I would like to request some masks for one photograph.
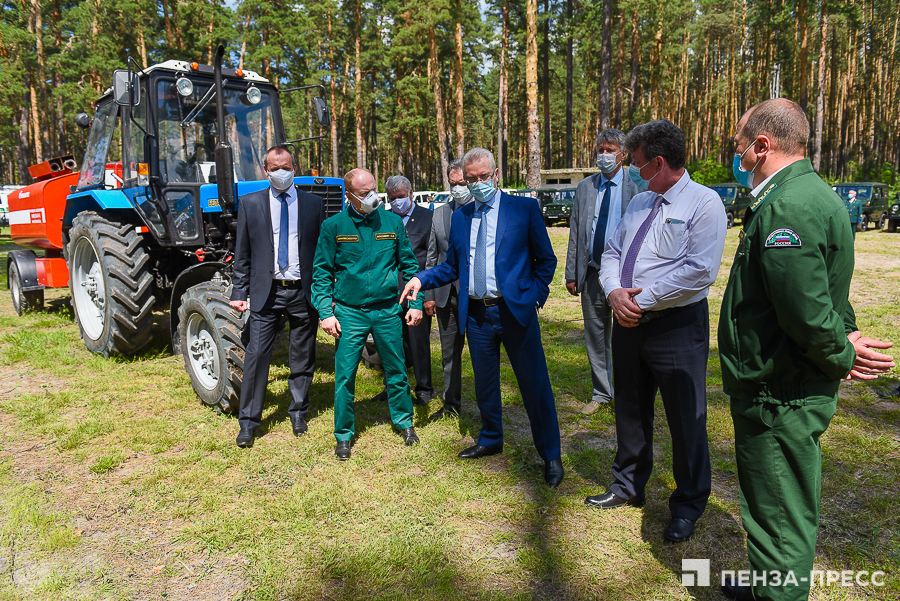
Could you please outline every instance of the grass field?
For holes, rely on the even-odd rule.
[[[47,312],[16,317],[6,286],[6,253],[14,248],[5,229],[0,238],[0,600],[25,599],[570,599],[574,600],[723,599],[716,585],[721,570],[747,569],[728,402],[722,391],[715,334],[720,302],[737,240],[737,229],[730,230],[722,270],[710,296],[712,340],[708,382],[713,494],[693,539],[681,545],[664,545],[660,536],[669,518],[667,499],[673,487],[670,440],[664,420],[656,420],[656,468],[647,489],[647,506],[600,513],[583,505],[584,497],[607,488],[616,441],[613,414],[608,406],[589,418],[577,412],[591,396],[579,302],[564,291],[562,261],[557,269],[550,300],[541,314],[544,341],[559,411],[566,479],[558,491],[546,488],[511,368],[505,361],[502,374],[507,436],[504,454],[475,462],[459,462],[455,453],[470,445],[480,426],[468,353],[464,354],[463,417],[429,424],[426,417],[440,405],[416,409],[416,427],[423,444],[407,449],[391,427],[386,405],[361,400],[357,403],[357,437],[351,462],[338,463],[333,454],[333,343],[320,331],[308,435],[298,439],[290,431],[284,336],[276,344],[261,437],[250,451],[236,448],[237,421],[200,405],[179,358],[166,348],[166,314],[158,314],[153,348],[132,360],[106,360],[85,350],[68,307],[68,289],[47,291]],[[824,479],[817,570],[882,570],[888,574],[883,588],[814,588],[813,599],[900,599],[900,401],[878,397],[875,390],[898,386],[896,373],[871,384],[844,383],[837,415],[823,439]],[[851,294],[865,334],[900,342],[900,236],[871,231],[857,235],[857,267]],[[680,581],[683,558],[710,558],[713,587],[683,587]],[[357,391],[362,400],[380,391],[380,375],[361,367]],[[550,228],[558,257],[564,257],[568,229]],[[436,331],[432,347],[436,385],[441,382]]]

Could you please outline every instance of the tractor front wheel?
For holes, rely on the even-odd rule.
[[[134,355],[150,342],[155,298],[153,294],[153,278],[149,269],[150,256],[147,252],[143,238],[136,233],[133,225],[116,223],[94,212],[84,212],[75,216],[69,235],[68,260],[72,303],[83,341],[89,351],[105,355]]]
[[[179,320],[179,331],[183,360],[193,388],[203,403],[225,412],[238,412],[245,353],[245,344],[242,337],[248,312],[240,313],[229,305],[230,287],[214,282],[206,282],[189,288],[182,297],[182,302],[178,310]]]

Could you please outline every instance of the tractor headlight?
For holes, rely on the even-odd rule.
[[[254,86],[250,86],[246,92],[246,96],[248,101],[251,105],[255,105],[259,103],[262,99],[262,95],[259,89]]]
[[[190,96],[193,92],[193,85],[192,81],[185,77],[180,77],[176,82],[176,88],[177,92],[180,96],[185,97]]]

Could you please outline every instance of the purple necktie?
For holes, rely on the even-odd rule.
[[[633,284],[633,273],[637,255],[653,221],[658,212],[663,200],[663,195],[659,194],[656,199],[653,208],[648,216],[641,225],[632,241],[625,258],[625,260],[620,280],[622,288],[632,288]]]

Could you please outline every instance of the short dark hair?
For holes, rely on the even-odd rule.
[[[618,129],[610,128],[599,133],[596,138],[595,143],[595,149],[603,142],[611,143],[617,146],[620,150],[624,149],[626,141],[626,137],[625,133]]]
[[[268,148],[264,156],[264,160],[263,164],[265,168],[268,166],[267,162],[270,154],[280,154],[287,153],[291,158],[292,164],[296,164],[294,156],[290,149],[286,146],[282,145],[275,145],[269,148]]]
[[[626,150],[631,153],[640,148],[644,156],[648,161],[658,157],[664,158],[669,167],[675,170],[683,168],[686,161],[686,140],[683,132],[669,120],[661,119],[636,126],[628,134],[626,140]]]
[[[792,154],[805,154],[810,134],[810,127],[806,115],[801,107],[794,102],[785,98],[777,98],[764,101],[752,107],[740,135],[752,141],[760,135],[768,135],[780,150]]]
[[[449,177],[450,173],[455,170],[459,170],[460,172],[464,174],[462,158],[456,158],[451,160],[447,168],[447,176]]]

